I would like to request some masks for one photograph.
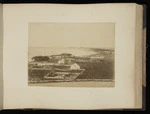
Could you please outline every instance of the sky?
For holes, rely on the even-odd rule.
[[[115,42],[115,24],[113,23],[29,23],[29,35],[28,33],[29,38],[28,41],[29,47],[79,47],[98,48],[113,48],[114,50]]]

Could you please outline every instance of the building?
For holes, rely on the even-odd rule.
[[[36,65],[40,66],[44,66],[46,64],[41,62]]]
[[[62,59],[58,61],[58,64],[64,64],[66,62],[64,61],[66,60]]]
[[[75,63],[71,65],[70,68],[70,69],[74,69],[75,70],[80,69],[80,66],[77,64]]]

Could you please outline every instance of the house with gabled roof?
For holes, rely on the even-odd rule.
[[[76,63],[75,63],[71,65],[70,68],[71,69],[75,70],[80,69],[80,66]]]

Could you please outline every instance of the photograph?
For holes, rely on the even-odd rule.
[[[28,23],[28,86],[55,87],[115,87],[115,23],[108,23],[104,22],[98,23],[60,23],[38,22]]]

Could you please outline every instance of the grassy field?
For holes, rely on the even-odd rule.
[[[92,62],[76,63],[79,64],[81,68],[85,69],[84,73],[79,76],[78,79],[114,79],[114,62],[112,61],[106,61],[102,62]]]

